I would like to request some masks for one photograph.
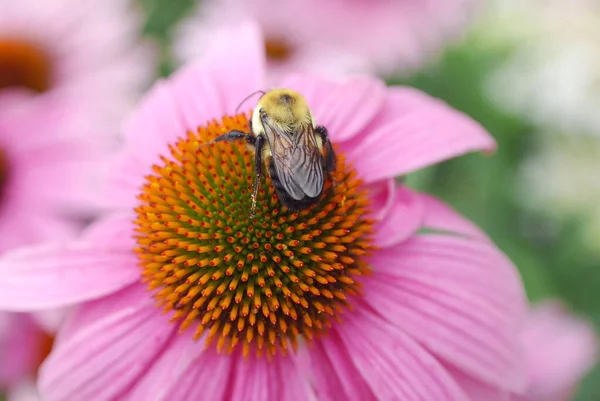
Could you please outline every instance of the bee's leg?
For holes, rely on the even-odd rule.
[[[250,214],[251,218],[255,217],[255,212],[257,200],[258,193],[263,173],[262,168],[262,150],[264,143],[264,136],[260,135],[252,138],[252,143],[255,147],[255,176],[253,185],[252,196],[251,195],[252,202]]]
[[[317,126],[315,130],[317,134],[321,137],[323,145],[326,149],[325,164],[325,169],[334,183],[334,185],[336,184],[333,178],[332,174],[335,170],[336,166],[336,158],[331,141],[329,139],[328,133],[327,129],[323,126]]]
[[[331,173],[335,170],[336,158],[331,142],[329,138],[327,129],[323,126],[317,126],[315,130],[317,134],[322,138],[323,145],[326,149],[325,167],[327,172]]]
[[[207,143],[201,144],[200,147],[210,145],[218,142],[227,141],[233,141],[244,138],[249,142],[253,141],[253,136],[247,133],[240,131],[236,130],[232,130],[222,135]]]

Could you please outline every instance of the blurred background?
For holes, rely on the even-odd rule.
[[[499,141],[498,151],[492,156],[471,154],[419,172],[407,177],[407,183],[414,188],[435,194],[481,226],[520,269],[529,298],[534,304],[548,298],[562,300],[565,305],[600,329],[600,158],[600,2],[577,0],[497,0],[477,3],[460,25],[444,42],[431,46],[425,56],[417,61],[389,63],[377,73],[390,84],[410,85],[442,99],[481,123]],[[182,43],[191,29],[202,24],[202,3],[192,0],[138,0],[136,6],[140,14],[139,36],[149,43],[156,55],[151,62],[151,78],[142,84],[146,88],[157,78],[171,74],[195,48],[201,54],[201,41]],[[573,395],[576,401],[600,401],[600,367],[595,367]],[[284,59],[289,50],[283,43],[273,42],[267,50],[274,59]],[[427,31],[427,22],[423,21],[423,31]]]

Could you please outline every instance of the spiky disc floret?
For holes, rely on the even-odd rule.
[[[333,175],[335,186],[328,179],[322,200],[315,207],[294,213],[281,206],[270,179],[264,176],[259,194],[255,219],[249,218],[253,172],[253,152],[241,141],[234,143],[219,143],[204,147],[199,146],[232,129],[243,130],[248,126],[247,116],[239,115],[212,122],[171,146],[170,158],[162,157],[161,165],[153,166],[154,174],[148,176],[139,198],[141,204],[136,210],[138,252],[143,278],[166,311],[174,310],[173,321],[179,322],[182,330],[194,325],[196,339],[205,334],[207,345],[216,340],[217,349],[231,351],[240,343],[246,355],[254,348],[258,355],[265,353],[269,356],[280,350],[285,354],[290,344],[295,350],[300,337],[309,340],[324,331],[348,305],[347,298],[360,293],[357,277],[370,272],[364,258],[371,248],[371,221],[366,217],[368,197],[354,171],[345,164],[343,155],[338,154],[337,170]]]

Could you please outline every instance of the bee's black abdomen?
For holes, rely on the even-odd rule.
[[[319,202],[322,192],[322,190],[317,197],[310,197],[306,196],[299,200],[294,199],[287,193],[282,184],[278,176],[274,165],[272,159],[269,163],[269,175],[272,181],[274,187],[278,196],[280,203],[285,206],[292,211],[299,211],[307,208]]]

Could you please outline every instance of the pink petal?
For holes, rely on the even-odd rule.
[[[178,104],[186,128],[194,130],[198,127],[214,119],[219,119],[225,115],[234,115],[238,106],[249,95],[258,90],[264,90],[265,57],[264,40],[258,26],[252,22],[246,20],[234,29],[229,28],[220,30],[212,40],[205,57],[186,67],[175,74],[172,79],[173,97]],[[251,102],[249,107],[241,107],[240,112],[244,112],[254,107]]]
[[[412,88],[400,87],[389,88],[385,103],[379,113],[364,130],[349,143],[344,145],[343,149],[351,160],[363,179],[369,182],[405,174],[459,155],[473,151],[493,151],[496,146],[494,139],[476,122],[464,114],[453,109],[443,102]]]
[[[387,215],[395,203],[396,189],[396,184],[393,178],[388,179],[366,184],[365,186],[369,193],[369,197],[371,202],[370,207],[372,219],[373,218],[377,220],[382,220],[385,215]]]
[[[38,243],[46,241],[50,238],[65,239],[73,238],[81,229],[80,224],[74,221],[68,221],[62,216],[57,215],[56,213],[48,214],[39,210],[31,209],[19,202],[20,199],[6,199],[3,205],[4,209],[4,213],[0,219],[0,231],[2,234],[2,239],[0,242],[0,254],[12,249],[29,244]]]
[[[107,205],[123,209],[134,207],[137,203],[136,196],[139,192],[144,180],[145,175],[151,173],[151,166],[160,161],[160,155],[169,156],[168,144],[185,135],[187,130],[180,116],[177,102],[172,95],[168,81],[158,81],[141,102],[138,108],[124,126],[125,140],[125,146],[109,166],[109,180],[103,194],[103,200]]]
[[[26,154],[30,149],[46,145],[54,140],[63,140],[68,134],[72,133],[70,129],[65,132],[65,128],[71,128],[73,117],[64,111],[69,110],[70,104],[63,99],[41,97],[20,89],[8,89],[4,88],[0,94],[0,135],[4,146],[17,154]],[[27,134],[27,140],[23,140],[23,133]],[[40,127],[40,123],[48,125]]]
[[[351,138],[362,130],[373,118],[383,105],[385,97],[385,87],[381,81],[365,76],[356,77],[339,82],[330,81],[313,76],[303,75],[293,75],[283,80],[281,87],[288,88],[296,90],[306,98],[318,125],[325,125],[333,142],[341,142]]]
[[[57,308],[100,297],[120,289],[139,279],[140,271],[137,265],[137,258],[133,251],[134,244],[132,238],[132,219],[130,215],[119,215],[94,224],[82,238],[76,241],[54,243],[29,247],[5,253],[0,259],[0,308],[12,311],[30,311]]]
[[[341,343],[338,347],[345,347],[352,363],[362,378],[353,378],[353,380],[363,380],[368,384],[376,399],[385,400],[425,401],[438,400],[468,401],[467,397],[433,356],[399,328],[389,323],[378,314],[362,306],[358,306],[355,310],[344,315],[344,324],[337,327]],[[324,348],[332,347],[333,338],[323,345]],[[318,377],[320,371],[313,374]]]
[[[524,375],[518,335],[525,308],[523,289],[516,270],[509,260],[490,243],[468,241],[459,237],[435,235],[426,235],[414,238],[394,247],[381,250],[370,260],[376,272],[371,279],[365,280],[365,299],[377,310],[384,311],[387,319],[405,331],[437,356],[483,382],[506,390],[521,391],[524,385]]]
[[[167,392],[169,401],[193,401],[201,399],[214,400],[280,401],[289,401],[315,399],[305,372],[299,371],[295,357],[285,357],[277,356],[270,362],[265,358],[258,358],[251,356],[245,361],[239,350],[228,356],[219,354],[212,348],[202,351],[203,344],[195,342],[194,347],[190,346],[190,352],[198,356],[187,368],[178,370],[179,375],[173,379]]]
[[[265,78],[265,64],[266,58],[265,54],[264,39],[260,27],[253,21],[247,20],[240,23],[236,29],[225,28],[220,32],[212,37],[206,53],[206,63],[211,69],[213,75],[217,81],[224,113],[233,115],[236,109],[247,96],[258,90],[267,90],[264,86]],[[242,108],[240,112],[246,111]]]
[[[231,358],[219,356],[214,350],[208,349],[204,353],[202,343],[198,343],[195,348],[188,346],[188,352],[193,349],[193,353],[196,357],[185,371],[178,371],[178,375],[168,383],[167,392],[170,397],[163,400],[184,401],[191,401],[203,399],[214,400],[227,399],[224,394],[233,392],[231,378],[235,379],[236,373]],[[248,396],[247,400],[253,400]],[[247,386],[243,389],[247,391]]]
[[[586,321],[569,313],[561,304],[555,301],[547,301],[534,307],[528,317],[522,335],[530,380],[525,398],[531,401],[560,400],[566,399],[565,395],[571,392],[584,375],[598,361],[598,340],[593,327]]]
[[[264,60],[261,51],[263,43],[260,39],[258,28],[250,23],[241,24],[236,36],[226,30],[213,38],[213,44],[204,57],[184,67],[168,79],[158,82],[150,91],[125,126],[126,146],[122,154],[118,156],[111,168],[111,180],[106,190],[107,203],[116,207],[130,207],[136,204],[135,197],[144,181],[144,176],[151,172],[151,166],[159,162],[159,155],[169,156],[168,146],[187,134],[187,130],[194,130],[212,120],[219,120],[226,115],[232,115],[240,102],[251,93],[263,88]]]
[[[222,117],[226,114],[226,108],[222,99],[225,94],[224,88],[228,86],[229,82],[218,79],[204,60],[198,60],[185,66],[175,73],[169,81],[171,93],[169,98],[175,103],[179,113],[178,118],[182,123],[185,130],[195,131],[199,126],[203,126],[214,119]],[[173,138],[163,138],[161,142],[165,144],[174,142],[177,138],[185,136],[183,131],[173,133]],[[240,100],[248,94],[242,94],[237,91],[241,96]],[[250,88],[243,87],[251,93]]]
[[[168,348],[163,352],[159,356],[134,386],[124,399],[134,401],[138,400],[151,401],[168,401],[173,399],[171,394],[170,385],[185,377],[185,373],[196,360],[199,354],[203,353],[204,344],[200,342],[195,342],[189,332],[182,335],[176,335],[169,344]]]
[[[67,324],[69,328],[67,332],[62,333],[53,350],[42,366],[40,374],[39,386],[44,399],[58,400],[118,399],[120,394],[128,390],[129,386],[141,377],[157,357],[163,351],[174,334],[176,327],[154,306],[154,302],[149,292],[140,284],[135,284],[117,293],[80,307]],[[88,309],[92,309],[93,320],[87,315]]]
[[[443,364],[446,368],[448,372],[459,385],[469,396],[474,401],[511,401],[512,394],[508,391],[482,382],[468,375],[454,367],[446,364]]]
[[[179,106],[183,99],[176,99],[172,93],[172,85],[170,80],[161,80],[155,84],[141,102],[137,109],[126,123],[124,129],[127,150],[133,153],[132,157],[138,162],[142,162],[148,167],[159,160],[158,155],[168,153],[168,144],[184,136],[190,127],[185,126],[180,115]],[[188,71],[183,69],[177,74],[184,74]]]
[[[11,172],[13,175],[10,180],[14,193],[28,200],[35,199],[35,209],[58,209],[62,213],[73,215],[78,212],[82,213],[89,212],[90,207],[94,202],[95,188],[87,184],[94,179],[100,180],[103,176],[93,169],[106,162],[107,153],[98,145],[93,146],[89,141],[76,140],[72,138],[54,138],[50,136],[45,142],[39,141],[34,145],[30,145],[27,149],[18,153],[9,154],[9,159],[14,168]]]
[[[144,177],[149,174],[148,163],[150,162],[142,160],[130,150],[125,149],[115,155],[109,164],[107,184],[102,189],[101,198],[101,202],[107,209],[130,210],[138,205],[138,201],[135,197],[139,194],[144,182]],[[166,155],[163,151],[162,156]]]
[[[448,205],[433,196],[424,193],[420,193],[416,195],[424,206],[425,211],[425,219],[423,223],[423,227],[428,229],[467,236],[473,239],[489,240],[485,233],[478,227],[470,221],[456,212]]]
[[[133,237],[134,233],[133,222],[136,216],[132,213],[124,212],[122,213],[115,213],[105,217],[86,228],[82,235],[83,239],[91,243],[94,243],[97,249],[122,252],[132,251],[137,245]]]
[[[56,333],[61,326],[67,316],[72,308],[68,307],[69,308],[49,309],[51,310],[36,311],[31,313],[36,322],[45,332],[50,333]]]
[[[332,330],[325,338],[314,341],[313,349],[306,351],[310,364],[309,368],[313,373],[318,399],[331,400],[364,401],[373,401],[377,400],[373,391],[363,377],[360,371],[351,358],[350,351],[341,340],[337,331]]]
[[[0,388],[4,389],[15,385],[34,372],[39,361],[39,344],[43,337],[43,333],[33,318],[28,314],[0,312]]]
[[[375,226],[375,242],[378,247],[388,247],[401,242],[407,239],[412,235],[421,227],[425,212],[425,210],[417,194],[405,186],[395,188],[395,193],[393,205],[390,209]]]

